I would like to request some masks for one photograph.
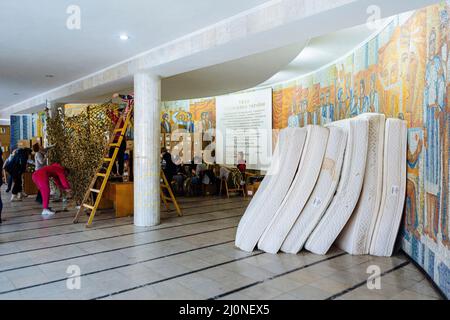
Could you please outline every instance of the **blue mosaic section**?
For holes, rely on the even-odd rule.
[[[443,292],[447,297],[450,297],[450,270],[444,263],[440,263],[438,267],[439,279],[439,285]]]
[[[427,272],[430,276],[430,277],[434,279],[435,277],[434,273],[435,267],[435,255],[433,251],[432,250],[428,250],[428,261]]]
[[[19,116],[11,116],[10,118],[11,122],[11,126],[10,124],[11,130],[10,144],[12,150],[16,148],[17,148],[17,144],[20,139],[21,139],[21,117]]]

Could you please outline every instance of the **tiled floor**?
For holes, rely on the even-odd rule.
[[[47,220],[40,216],[40,209],[31,198],[21,203],[10,203],[3,194],[4,204],[3,217],[7,219],[0,227],[0,299],[242,299],[246,300],[257,299],[440,299],[439,295],[420,271],[415,268],[404,255],[399,255],[389,259],[365,256],[355,257],[335,249],[326,256],[319,256],[304,252],[296,256],[283,254],[273,255],[256,252],[250,254],[237,250],[233,244],[237,224],[248,202],[237,197],[231,199],[207,198],[180,199],[184,214],[180,219],[173,213],[162,212],[162,224],[154,228],[138,228],[133,226],[131,218],[114,219],[110,211],[96,217],[93,228],[85,230],[84,223],[72,225],[73,211],[60,213]],[[378,265],[383,273],[380,290],[369,290],[367,286],[367,266]],[[74,266],[81,271],[81,278],[69,280],[69,266]],[[67,288],[79,283],[81,288],[72,290]],[[56,210],[60,205],[53,204]]]

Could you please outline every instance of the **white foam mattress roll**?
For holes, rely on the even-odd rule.
[[[263,180],[261,182],[259,187],[257,191],[253,196],[252,200],[245,211],[251,211],[254,205],[263,199],[272,178],[277,173],[279,169],[284,156],[289,149],[291,140],[294,134],[296,129],[287,128],[280,131],[276,145],[272,156],[271,165]],[[241,231],[247,222],[249,215],[244,215],[241,219],[237,231],[236,240],[236,244],[240,243],[242,239],[241,235],[243,235]]]
[[[320,174],[317,182],[312,194],[300,215],[291,229],[282,246],[281,251],[292,254],[296,254],[302,250],[306,241],[322,217],[329,205],[336,191],[341,173],[347,141],[347,131],[340,128],[331,126],[329,128],[330,132],[325,155]]]
[[[299,167],[294,180],[287,194],[279,208],[275,212],[271,221],[261,237],[258,244],[259,249],[272,254],[277,253],[308,200],[314,188],[321,169],[325,153],[329,135],[329,129],[318,126],[307,126],[308,133]]]
[[[269,171],[269,178],[263,192],[257,192],[258,196],[253,199],[240,222],[237,231],[235,245],[242,250],[249,252],[253,251],[266,228],[284,199],[292,183],[299,165],[307,134],[307,128],[289,128],[283,130],[279,138],[280,147],[278,151],[278,160],[273,162]],[[286,142],[282,142],[285,138]]]
[[[340,182],[335,196],[327,210],[307,241],[305,248],[314,253],[322,255],[326,254],[350,218],[354,210],[359,199],[363,183],[367,157],[369,122],[365,119],[349,119],[330,124],[347,130],[348,140]]]
[[[369,139],[365,174],[363,186],[360,198],[351,218],[340,235],[336,243],[338,247],[350,254],[355,255],[364,255],[369,253],[371,240],[376,222],[381,202],[383,175],[383,156],[384,148],[385,116],[382,114],[367,113],[357,117],[357,119],[367,119],[369,122]]]
[[[383,187],[381,204],[371,242],[370,253],[371,255],[388,257],[392,255],[401,221],[403,212],[406,193],[406,161],[407,147],[407,122],[397,119],[387,119],[386,124],[385,138],[384,161]]]

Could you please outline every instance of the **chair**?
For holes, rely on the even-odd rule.
[[[246,191],[245,184],[242,184],[242,181],[244,181],[244,178],[241,172],[236,168],[228,168],[229,171],[228,178],[222,176],[221,178],[219,195],[222,195],[222,190],[225,189],[227,197],[228,198],[230,197],[230,193],[240,193],[242,192],[243,197],[246,198]]]

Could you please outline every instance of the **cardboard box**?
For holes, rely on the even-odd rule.
[[[255,182],[254,184],[250,185],[247,186],[247,195],[250,196],[254,196],[259,188],[260,186],[260,182]]]

